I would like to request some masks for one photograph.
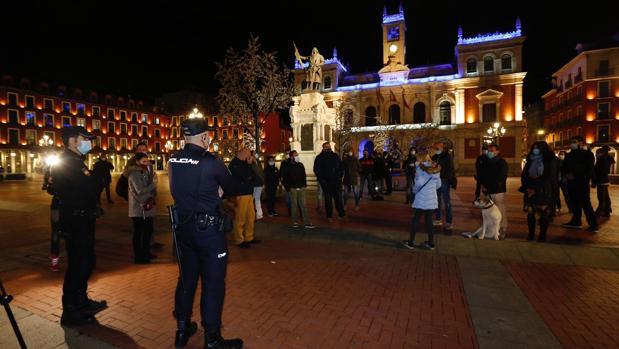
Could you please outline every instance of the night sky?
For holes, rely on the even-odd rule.
[[[302,54],[307,54],[316,45],[325,57],[331,57],[332,47],[337,46],[340,60],[349,65],[353,73],[376,71],[381,68],[381,22],[383,5],[387,5],[389,14],[397,11],[399,1],[198,1],[192,2],[165,0],[139,1],[20,1],[3,2],[3,14],[0,26],[3,43],[0,58],[0,72],[100,91],[134,96],[149,101],[163,93],[190,88],[216,95],[218,84],[213,79],[215,68],[214,61],[221,61],[228,47],[243,48],[250,34],[259,35],[266,50],[279,52],[279,59],[290,67],[293,63],[292,40],[296,42]],[[564,14],[558,14],[551,8],[566,7],[567,1],[416,1],[403,1],[407,25],[407,63],[411,66],[452,63],[458,25],[462,25],[465,37],[487,32],[514,30],[515,18],[520,15],[525,36],[524,69],[529,72],[525,84],[525,104],[535,102],[550,86],[550,75],[575,55],[575,47],[578,42],[595,40],[619,31],[616,13],[606,1],[593,1]],[[500,8],[500,4],[509,4],[508,8]]]

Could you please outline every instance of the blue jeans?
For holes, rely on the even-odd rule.
[[[355,185],[344,185],[344,187],[342,191],[343,204],[346,205],[348,197],[348,193],[352,191],[355,201],[355,205],[359,207],[360,197],[360,191],[359,186]]]
[[[450,185],[447,180],[442,180],[442,186],[437,192],[439,207],[436,211],[436,219],[441,221],[442,217],[441,214],[441,210],[444,209],[446,217],[446,223],[451,225],[452,221],[452,210],[450,198]]]

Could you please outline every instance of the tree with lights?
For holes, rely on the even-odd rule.
[[[241,51],[237,51],[232,48],[228,49],[222,63],[216,62],[218,70],[215,77],[221,85],[217,99],[221,113],[238,116],[242,126],[245,131],[244,138],[251,138],[257,154],[259,155],[262,130],[268,117],[278,110],[288,108],[296,91],[290,75],[290,70],[279,65],[276,59],[276,53],[263,51],[259,42],[259,38],[251,36],[245,49]]]

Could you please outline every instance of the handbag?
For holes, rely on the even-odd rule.
[[[156,203],[154,198],[152,197],[150,197],[142,204],[142,208],[146,211],[153,209]]]

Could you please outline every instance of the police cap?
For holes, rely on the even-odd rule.
[[[63,128],[62,133],[62,139],[66,142],[69,138],[81,136],[87,139],[93,139],[96,137],[95,136],[88,132],[84,127],[80,126],[71,126]]]
[[[214,130],[214,128],[209,126],[207,120],[200,118],[191,118],[193,119],[188,119],[182,122],[181,127],[182,132],[186,136],[192,136],[197,135],[203,133],[207,131]]]

